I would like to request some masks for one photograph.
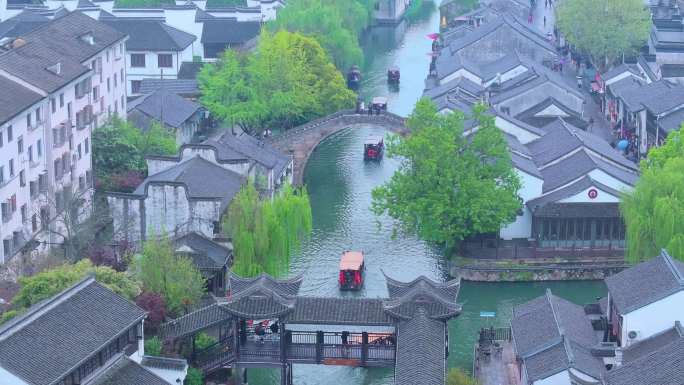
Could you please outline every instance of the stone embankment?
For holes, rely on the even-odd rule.
[[[492,260],[488,261],[482,260],[472,263],[455,262],[450,264],[450,275],[469,281],[492,282],[546,281],[581,280],[601,280],[628,267],[624,260],[612,259],[603,259],[590,261],[537,261],[533,262]]]

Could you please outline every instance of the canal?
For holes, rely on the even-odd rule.
[[[373,127],[365,128],[342,131],[321,143],[309,160],[305,173],[305,179],[311,199],[313,215],[313,233],[300,252],[291,259],[291,273],[305,275],[300,292],[305,295],[335,296],[386,297],[387,293],[383,272],[396,279],[411,280],[420,275],[439,280],[448,280],[447,263],[440,249],[411,236],[393,235],[390,218],[376,217],[370,211],[372,189],[388,180],[400,164],[386,157],[379,163],[365,163],[361,152],[364,140],[369,134],[385,134],[384,130]],[[375,28],[363,43],[367,57],[361,94],[367,98],[381,95],[388,97],[390,111],[407,116],[422,92],[429,61],[430,41],[425,35],[438,30],[439,16],[433,3],[427,2],[424,8],[415,14],[411,21],[395,27]],[[463,313],[449,324],[450,338],[449,366],[470,370],[476,334],[481,327],[506,326],[513,307],[542,294],[549,287],[554,293],[579,303],[586,303],[605,293],[603,282],[497,283],[464,283],[458,301],[463,304]],[[337,384],[362,385],[393,385],[393,371],[389,369],[369,369],[315,365],[294,365],[294,384],[301,385]],[[336,286],[340,253],[350,250],[364,250],[367,265],[365,286],[359,293],[340,292]],[[249,383],[253,385],[273,385],[279,383],[279,370],[249,369]],[[392,65],[400,66],[402,78],[398,92],[389,89],[386,83],[386,69]],[[493,318],[481,318],[481,312],[494,312]]]

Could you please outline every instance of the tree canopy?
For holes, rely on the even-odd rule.
[[[209,64],[204,66],[198,77],[202,93],[201,101],[214,115],[232,126],[236,125],[251,133],[259,133],[268,128],[288,128],[354,105],[355,94],[347,89],[344,79],[316,40],[297,33],[280,31],[274,34],[262,32],[256,53],[239,54],[231,50],[226,51],[216,64]]]
[[[336,66],[341,70],[347,70],[352,64],[361,65],[363,61],[363,53],[359,45],[359,37],[364,28],[369,24],[372,7],[371,1],[367,0],[293,0],[288,2],[288,5],[279,11],[277,19],[268,23],[269,30],[276,31],[283,29],[293,32],[298,32],[315,38],[332,58]]]
[[[596,68],[604,70],[624,55],[631,55],[637,52],[647,40],[651,26],[650,13],[643,0],[565,0],[558,2],[557,11],[557,26],[570,44],[580,51],[588,54]]]
[[[449,370],[446,383],[449,385],[480,385],[479,381],[459,369],[453,369]]]
[[[73,264],[65,264],[39,273],[33,276],[18,278],[22,288],[13,299],[12,304],[15,310],[21,310],[57,294],[82,279],[89,274],[94,274],[97,281],[123,297],[133,300],[140,290],[138,284],[123,272],[118,272],[109,267],[103,266],[94,266],[89,260],[85,259]]]
[[[174,154],[177,150],[175,136],[168,130],[158,124],[154,124],[147,130],[142,130],[124,120],[114,118],[111,122],[94,130],[92,138],[93,147],[92,151],[93,161],[99,188],[110,191],[126,191],[136,187],[141,180],[146,171],[145,155],[167,155]],[[126,180],[131,178],[136,179],[127,184]]]
[[[473,134],[464,137],[464,115],[458,111],[443,116],[438,113],[435,105],[428,99],[422,99],[417,104],[414,111],[406,123],[412,134],[406,137],[392,136],[387,143],[387,155],[401,160],[401,166],[387,183],[373,190],[372,210],[378,215],[385,213],[397,221],[398,228],[410,233],[415,233],[424,239],[451,247],[468,236],[499,231],[500,227],[514,220],[521,204],[517,194],[521,184],[511,164],[511,160],[503,134],[496,128],[493,117],[483,114],[484,108],[478,105],[474,117],[479,123],[479,129]]]
[[[250,277],[265,272],[276,277],[288,269],[290,255],[301,245],[301,241],[308,236],[312,229],[312,216],[308,194],[305,189],[296,190],[288,185],[284,186],[273,200],[260,200],[258,192],[252,182],[244,186],[232,201],[227,214],[224,218],[224,228],[231,237],[234,248],[234,262],[232,270],[238,275]]]
[[[198,303],[205,290],[205,281],[201,274],[189,258],[175,255],[171,242],[165,237],[153,237],[144,243],[142,253],[134,260],[132,269],[146,292],[159,294],[164,300],[168,312],[177,315],[182,313],[190,305]]]
[[[626,224],[627,252],[627,258],[629,262],[634,263],[649,259],[659,254],[660,250],[664,248],[675,258],[684,261],[684,222],[680,219],[684,217],[684,147],[684,138],[680,130],[671,133],[662,147],[651,149],[646,159],[641,162],[641,176],[633,191],[624,195],[621,204],[621,210]]]

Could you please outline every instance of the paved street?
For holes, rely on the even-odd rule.
[[[604,117],[600,110],[600,106],[590,94],[587,87],[589,83],[585,81],[585,86],[583,90],[587,98],[584,114],[586,120],[593,119],[594,123],[588,127],[588,131],[597,135],[610,142],[614,140],[608,121]],[[554,5],[546,7],[545,0],[537,0],[537,4],[533,12],[533,25],[545,34],[553,32],[555,24],[555,5],[557,0],[552,1]],[[569,60],[566,60],[563,70],[563,78],[570,84],[576,87],[577,83],[577,68],[571,64]],[[547,20],[544,24],[544,16]]]

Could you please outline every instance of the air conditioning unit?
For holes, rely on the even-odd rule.
[[[636,340],[640,339],[641,335],[641,332],[637,330],[632,330],[627,333],[627,335],[628,339],[632,340]]]

